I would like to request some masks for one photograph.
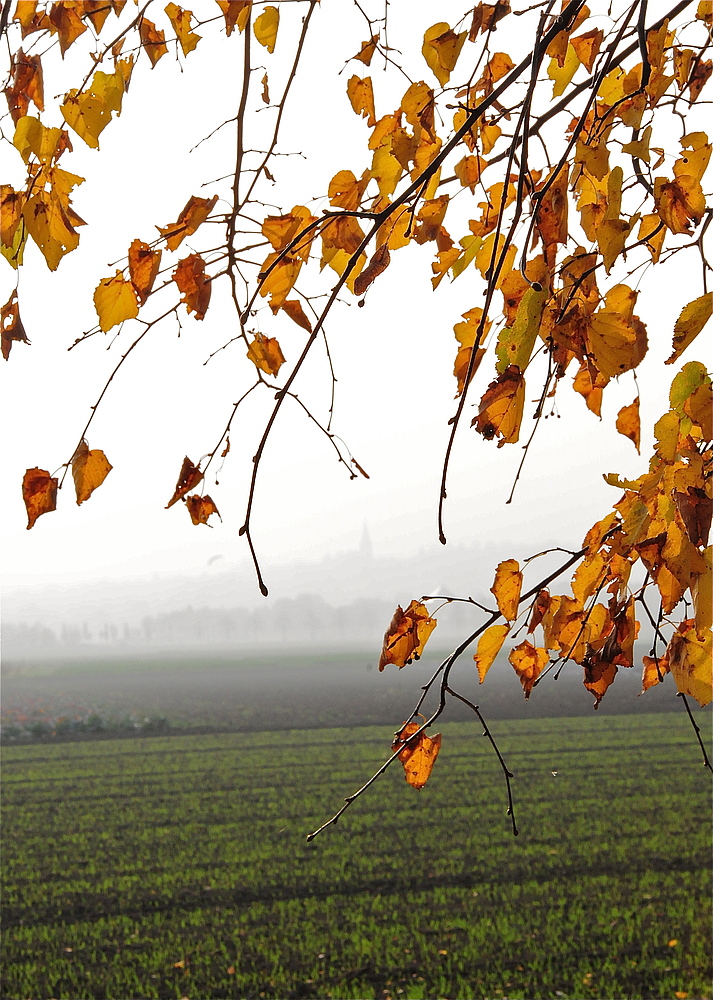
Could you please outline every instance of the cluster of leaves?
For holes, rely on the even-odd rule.
[[[507,1],[473,6],[456,22],[427,26],[413,61],[426,79],[411,79],[388,42],[387,19],[365,17],[369,35],[350,59],[360,67],[346,82],[346,100],[367,133],[362,165],[340,169],[325,186],[329,207],[317,215],[305,204],[258,217],[257,184],[275,181],[270,169],[289,92],[301,59],[316,0],[302,0],[302,24],[290,39],[287,82],[279,101],[271,105],[267,71],[256,89],[251,43],[273,55],[280,33],[280,7],[246,0],[215,0],[220,12],[204,20],[170,2],[153,22],[120,0],[44,4],[18,0],[12,19],[4,5],[2,29],[11,41],[12,63],[4,90],[13,126],[11,141],[26,166],[26,186],[2,185],[1,253],[18,269],[30,238],[53,271],[78,244],[82,220],[71,207],[71,194],[84,179],[57,166],[78,137],[92,149],[120,111],[137,62],[144,54],[153,70],[171,47],[186,60],[210,29],[233,36],[242,49],[242,86],[236,118],[237,155],[223,192],[231,210],[217,212],[218,197],[191,196],[173,224],[157,227],[159,237],[132,241],[123,268],[100,280],[93,295],[99,324],[84,337],[133,323],[140,329],[108,380],[153,328],[183,305],[197,322],[207,317],[213,284],[223,280],[235,306],[236,342],[243,342],[253,381],[233,408],[217,444],[195,464],[186,456],[170,503],[184,502],[194,524],[207,524],[217,504],[197,491],[215,457],[229,454],[231,424],[242,401],[257,387],[279,388],[256,454],[243,526],[262,590],[266,592],[250,531],[255,486],[266,441],[287,398],[295,399],[328,438],[352,476],[365,472],[325,422],[320,422],[294,394],[293,384],[315,344],[327,344],[325,324],[340,295],[363,299],[388,268],[392,254],[414,245],[430,249],[433,290],[466,274],[479,300],[455,325],[455,412],[443,469],[439,521],[441,541],[449,459],[471,390],[488,354],[495,366],[470,419],[475,432],[502,446],[520,441],[528,395],[536,384],[537,402],[522,462],[550,399],[568,383],[598,417],[607,385],[639,367],[649,350],[649,332],[637,309],[637,275],[688,250],[701,262],[702,293],[681,305],[666,364],[674,364],[696,339],[713,312],[704,239],[713,215],[702,185],[713,146],[698,124],[702,92],[712,74],[713,4],[681,0],[649,24],[646,0],[620,0],[602,17],[580,0],[536,4],[519,12]],[[579,664],[597,706],[621,667],[632,667],[641,610],[655,632],[654,646],[644,661],[644,691],[671,673],[680,692],[705,704],[711,699],[711,550],[707,546],[711,517],[711,382],[703,364],[690,360],[672,381],[669,409],[655,425],[656,447],[647,473],[634,480],[606,479],[624,493],[560,570],[522,594],[523,573],[515,559],[500,563],[492,590],[498,610],[437,669],[441,698],[437,715],[416,726],[421,701],[396,737],[394,752],[417,788],[425,781],[441,744],[424,735],[451,695],[450,669],[465,647],[478,639],[475,658],[481,682],[507,638],[515,638],[521,613],[529,635],[508,654],[527,696],[544,673],[571,660]],[[62,122],[45,126],[41,39],[65,54],[91,39],[90,70],[57,104]],[[417,658],[436,623],[421,600],[398,609],[385,638],[380,667]],[[85,442],[96,405],[69,462],[81,504],[112,469],[104,455]],[[59,478],[34,467],[22,484],[31,528],[41,514],[55,509]],[[251,99],[275,110],[274,137],[253,166],[247,167]],[[163,262],[208,221],[225,227],[223,247]],[[28,343],[15,292],[2,310],[2,350],[6,360],[15,341]],[[291,359],[269,329],[277,313],[285,313],[305,335],[302,349]],[[495,44],[525,14],[531,26],[530,47],[519,63]],[[370,68],[374,59],[409,81],[396,106],[384,84],[385,108]],[[617,415],[615,428],[640,450],[639,390]],[[570,594],[551,594],[550,582],[575,565]],[[303,281],[323,283],[328,275],[326,301],[317,308]],[[146,304],[161,291],[173,304],[144,320]],[[121,30],[107,43],[99,38],[113,15]]]

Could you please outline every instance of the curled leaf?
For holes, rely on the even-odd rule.
[[[526,699],[528,699],[535,682],[550,659],[547,649],[533,646],[525,639],[522,643],[512,649],[509,655],[509,660],[518,676],[523,687]]]
[[[161,255],[161,250],[152,250],[148,244],[136,238],[130,245],[128,253],[129,271],[131,282],[138,297],[140,306],[145,303],[152,289],[160,267]]]
[[[195,253],[180,261],[172,277],[182,294],[181,302],[185,303],[188,312],[194,312],[196,320],[202,320],[207,310],[211,296],[212,284],[205,272],[205,262],[199,254]]]
[[[77,506],[89,498],[94,490],[101,485],[112,468],[103,451],[97,449],[89,450],[87,442],[82,440],[71,461],[72,473],[75,486]]]
[[[13,342],[19,341],[30,345],[20,317],[17,296],[17,290],[14,290],[7,301],[0,309],[1,352],[4,359],[8,361]]]
[[[390,265],[390,252],[387,244],[381,244],[376,250],[371,260],[363,272],[361,272],[354,282],[354,295],[361,296],[378,276]]]
[[[616,421],[616,428],[618,432],[632,441],[638,453],[640,453],[640,426],[639,403],[638,395],[633,402],[619,411]]]
[[[166,238],[166,243],[169,250],[174,251],[186,237],[192,234],[205,222],[217,201],[218,194],[209,199],[191,196],[181,212],[176,222],[164,228],[157,227],[162,236]]]
[[[405,611],[399,605],[384,636],[378,668],[381,672],[387,664],[392,663],[401,668],[414,659],[419,659],[431,633],[437,624],[436,619],[431,618],[427,609],[421,602],[413,600]]]
[[[509,624],[494,624],[484,631],[478,640],[477,653],[473,656],[479,675],[479,683],[483,683],[486,675],[500,650],[509,631]]]
[[[524,406],[525,390],[525,380],[518,367],[511,364],[497,379],[490,384],[480,402],[478,415],[470,423],[487,441],[499,436],[498,448],[507,443],[514,443],[518,441]]]
[[[42,514],[56,510],[56,497],[58,485],[58,479],[50,476],[48,471],[37,468],[27,469],[23,478],[22,493],[28,516],[27,530],[32,528],[37,520]]]
[[[190,515],[193,525],[203,524],[207,525],[208,519],[212,514],[217,514],[220,519],[220,515],[218,509],[210,496],[202,497],[196,494],[185,497],[185,503]]]
[[[512,559],[501,561],[497,568],[494,583],[490,591],[495,597],[500,611],[509,622],[513,621],[517,615],[523,579],[523,575],[519,568],[519,561]]]
[[[168,509],[181,499],[201,482],[203,478],[203,474],[198,467],[194,466],[190,459],[186,456],[183,461],[178,480],[172,497],[166,507]]]
[[[165,35],[163,31],[156,28],[155,23],[142,16],[139,26],[139,32],[142,46],[145,50],[151,62],[153,68],[162,56],[168,51],[165,41]]]
[[[416,735],[421,726],[416,722],[412,722],[403,726],[401,730],[396,734],[392,746],[392,750],[398,753],[398,757],[404,766],[405,779],[413,788],[420,789],[424,786],[430,776],[441,745],[441,734],[435,734],[432,738],[423,733]]]

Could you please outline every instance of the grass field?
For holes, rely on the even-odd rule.
[[[339,824],[308,845],[304,835],[328,817],[386,756],[390,733],[384,728],[195,735],[14,747],[4,750],[4,998],[317,998],[661,998],[710,998],[710,830],[706,775],[685,714],[498,722],[493,728],[514,777],[519,838],[510,835],[501,772],[476,723],[447,723],[432,780],[419,794],[405,784],[400,766],[351,807]]]

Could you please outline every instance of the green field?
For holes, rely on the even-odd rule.
[[[695,998],[710,997],[710,833],[707,778],[688,720],[681,714],[497,722],[493,728],[514,777],[519,838],[509,834],[502,774],[476,723],[447,723],[432,780],[420,793],[406,786],[400,766],[351,807],[340,823],[309,845],[304,838],[386,757],[390,733],[384,728],[199,735],[14,747],[4,750],[4,998],[371,998]]]

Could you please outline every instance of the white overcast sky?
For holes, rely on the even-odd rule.
[[[231,125],[189,155],[189,148],[237,111],[240,39],[202,40],[183,67],[169,54],[152,71],[142,56],[119,118],[104,131],[98,153],[72,135],[75,150],[61,165],[88,179],[75,193],[74,205],[86,222],[79,247],[50,274],[36,249],[29,245],[20,282],[20,309],[32,346],[15,345],[9,363],[2,362],[3,391],[2,540],[5,588],[174,571],[199,572],[216,553],[231,563],[248,558],[238,531],[243,518],[249,462],[267,413],[266,398],[245,408],[231,435],[232,450],[217,486],[206,484],[224,518],[212,529],[192,526],[182,505],[164,511],[185,454],[195,460],[213,447],[233,402],[252,380],[239,344],[202,366],[209,353],[236,332],[224,285],[216,286],[205,322],[183,316],[180,340],[171,319],[130,359],[111,388],[88,435],[89,446],[104,450],[115,469],[88,502],[78,509],[69,480],[60,494],[58,512],[43,516],[29,533],[20,491],[23,471],[33,465],[53,471],[69,458],[89,411],[130,332],[127,328],[117,343],[102,334],[67,354],[67,346],[95,321],[91,294],[100,279],[110,275],[134,238],[152,239],[155,226],[172,222],[190,195],[220,190],[201,183],[229,172],[235,146]],[[462,312],[482,302],[482,280],[472,268],[451,286],[430,288],[432,245],[395,252],[390,269],[370,290],[365,307],[339,306],[326,326],[339,380],[334,427],[372,478],[349,481],[325,440],[294,407],[285,406],[267,452],[258,487],[254,535],[269,583],[270,565],[354,547],[366,520],[378,553],[409,553],[435,543],[438,483],[455,388],[453,326]],[[518,445],[497,449],[463,424],[452,463],[446,525],[452,543],[489,544],[495,536],[511,541],[573,545],[618,496],[602,479],[603,471],[635,476],[647,466],[653,420],[667,408],[667,387],[678,366],[661,370],[680,306],[701,293],[700,270],[682,254],[660,274],[648,271],[636,311],[649,327],[650,352],[639,372],[644,433],[641,458],[613,426],[617,412],[637,395],[631,372],[606,389],[601,423],[566,384],[557,393],[557,415],[542,423],[512,505],[504,506],[522,452]],[[299,84],[289,102],[280,151],[306,154],[276,159],[272,167],[278,185],[264,196],[285,211],[320,195],[338,168],[365,169],[367,126],[353,115],[345,93],[349,75],[366,73],[358,62],[336,75],[366,36],[364,21],[349,0],[334,0],[318,9]],[[418,3],[391,4],[390,44],[414,51],[407,61],[414,77],[434,82],[419,53],[423,30],[466,5]],[[275,55],[259,51],[277,95],[302,5],[285,4]],[[324,359],[310,364],[295,389],[322,416],[327,412]],[[70,52],[59,76],[52,55],[46,58],[45,87],[49,98],[76,84],[80,72]],[[296,358],[305,335],[284,316],[264,322],[263,332],[278,336],[288,360]],[[372,66],[378,115],[393,111],[407,82],[396,80],[388,98],[377,59]],[[2,179],[22,184],[20,157],[5,143]],[[8,300],[16,274],[0,260],[0,301]],[[471,396],[475,403],[492,376],[487,363]],[[213,15],[217,7],[207,0],[192,6],[199,16]],[[208,246],[205,228],[180,248]],[[44,124],[59,124],[49,99]],[[268,125],[273,111],[259,111],[252,120]],[[706,359],[700,343],[682,357]],[[526,18],[516,47],[527,51]],[[502,48],[514,48],[503,28]],[[159,4],[154,20],[166,22]]]

